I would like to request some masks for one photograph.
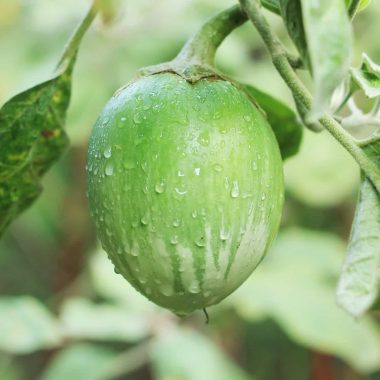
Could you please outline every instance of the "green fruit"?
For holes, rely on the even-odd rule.
[[[135,288],[152,301],[181,315],[218,303],[244,282],[261,260],[278,229],[283,201],[283,185],[282,162],[277,142],[269,125],[261,113],[244,94],[228,81],[213,79],[202,79],[192,85],[176,74],[162,73],[141,78],[119,90],[108,103],[96,123],[90,140],[87,165],[89,201],[99,237],[115,267]]]

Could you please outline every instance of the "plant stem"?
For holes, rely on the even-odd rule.
[[[287,58],[291,66],[295,69],[301,69],[303,68],[303,64],[302,60],[299,56],[295,56],[289,53],[287,53]]]
[[[190,83],[195,83],[201,79],[213,77],[221,78],[225,78],[225,75],[219,72],[214,65],[216,50],[227,36],[236,28],[249,19],[238,4],[223,11],[212,18],[203,25],[187,42],[176,57],[173,60],[156,65],[147,67],[139,70],[140,76],[152,75],[164,72],[171,72],[177,74]]]
[[[68,64],[75,55],[82,39],[84,35],[90,26],[92,22],[95,18],[98,12],[97,0],[94,0],[90,8],[83,19],[78,25],[76,29],[65,46],[61,57],[56,68],[56,72],[60,72],[66,68]]]
[[[341,111],[342,109],[346,104],[351,97],[353,93],[350,91],[349,91],[341,103],[335,111],[335,113],[337,113]]]
[[[267,21],[261,12],[259,0],[239,0],[241,5],[261,36],[269,51],[274,65],[292,92],[295,102],[306,110],[310,110],[312,101],[311,94],[297,75],[287,59],[286,52],[281,42],[272,31]],[[348,132],[347,133],[335,119],[326,113],[318,120],[352,156],[357,162],[367,177],[369,178],[380,194],[380,171],[376,164],[369,158],[359,146],[354,138]]]
[[[185,60],[192,63],[200,63],[212,66],[214,65],[216,50],[226,37],[236,28],[247,21],[247,17],[238,4],[218,14],[203,25],[199,31],[186,43],[176,58],[178,60]]]
[[[151,342],[148,340],[123,352],[109,364],[111,366],[106,368],[107,376],[104,377],[110,379],[118,378],[123,375],[123,376],[132,372],[136,370],[146,364],[149,360],[149,350]]]

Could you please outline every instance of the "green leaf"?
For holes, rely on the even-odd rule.
[[[81,380],[103,380],[109,378],[107,375],[111,370],[114,359],[117,357],[117,352],[110,349],[89,344],[80,343],[76,343],[61,351],[54,357],[49,366],[43,374],[40,380],[66,380],[70,379]]]
[[[351,73],[352,79],[355,85],[362,89],[367,97],[372,98],[380,96],[380,66],[376,64],[371,60],[367,54],[363,53],[362,56],[362,62],[359,68],[351,68]]]
[[[309,65],[309,61],[307,47],[307,43],[304,30],[302,15],[301,3],[300,0],[279,0],[281,12],[282,17],[289,35],[292,40],[297,48],[303,62],[307,65]]]
[[[369,4],[372,1],[370,0],[345,0],[346,8],[348,9],[351,16],[352,17],[354,17],[356,13],[358,13],[365,9]]]
[[[358,11],[356,12],[359,12],[363,10],[370,4],[371,0],[360,0],[359,3]]]
[[[95,304],[88,300],[83,298],[73,298],[66,301],[62,308],[61,319],[65,336],[75,339],[83,339],[104,340],[134,342],[144,338],[148,335],[150,326],[148,316],[140,313],[133,313],[133,311],[121,306],[108,304]]]
[[[178,379],[195,380],[208,380],[212,379],[225,380],[248,380],[248,376],[220,351],[218,347],[212,342],[196,332],[186,328],[169,330],[155,339],[151,352],[153,369],[156,380]]]
[[[347,311],[354,316],[357,317],[368,311],[378,298],[380,282],[380,196],[370,181],[362,174],[359,198],[352,227],[350,239],[337,290],[337,302]],[[370,143],[362,146],[366,153],[380,166],[380,137]]]
[[[313,103],[308,118],[311,122],[316,121],[328,107],[332,93],[347,75],[350,65],[352,45],[352,35],[351,24],[343,0],[332,1],[328,0],[311,1],[309,0],[301,0],[303,24],[305,32],[314,86],[313,93]]]
[[[287,229],[279,235],[272,249],[253,275],[230,297],[230,301],[241,316],[253,322],[260,321],[267,318],[272,319],[296,342],[312,349],[337,356],[362,372],[371,372],[380,368],[380,331],[374,320],[366,316],[359,321],[354,320],[336,305],[334,295],[345,244],[332,234],[310,231],[302,229]]]
[[[78,47],[82,37],[95,16],[95,11],[92,7],[74,34],[66,48],[62,58],[54,75],[51,79],[27,90],[17,95],[6,102],[0,110],[0,232],[0,236],[11,222],[23,211],[32,204],[42,191],[41,181],[44,174],[61,155],[68,145],[68,138],[63,128],[70,98],[71,86],[71,75]]]
[[[263,7],[276,14],[280,15],[281,13],[279,2],[279,0],[261,0],[261,3]]]
[[[63,129],[65,114],[69,102],[71,70],[72,65],[60,75],[55,78],[30,89],[16,96],[7,102],[0,110],[0,137],[1,141],[0,158],[0,236],[12,220],[33,203],[42,191],[40,182],[43,175],[61,155],[68,145],[68,138]]]
[[[61,334],[56,320],[43,305],[33,298],[25,296],[26,297],[0,297],[0,349],[11,353],[20,354],[30,353],[37,350],[51,348],[57,346],[61,341]]]
[[[268,120],[273,130],[279,145],[283,160],[296,154],[298,151],[302,140],[303,126],[299,121],[295,112],[283,103],[258,89],[250,85],[244,85],[243,89],[256,100],[259,105],[265,112]]]

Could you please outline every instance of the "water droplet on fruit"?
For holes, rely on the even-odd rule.
[[[202,248],[206,246],[205,239],[202,235],[198,240],[195,241],[196,246],[200,247]]]
[[[113,174],[113,169],[114,171],[113,165],[112,163],[108,163],[105,168],[105,174],[108,176],[112,176]]]
[[[141,167],[144,172],[147,172],[148,165],[149,164],[145,161],[141,163]]]
[[[221,117],[221,113],[217,111],[213,114],[213,119],[216,120],[220,119]]]
[[[266,196],[264,192],[261,197],[261,199],[263,202],[266,198]]]
[[[180,187],[175,187],[175,192],[180,195],[182,196],[186,194],[187,194],[187,190],[183,187],[182,186]]]
[[[132,247],[131,252],[130,252],[132,256],[137,257],[139,254],[139,249],[137,244],[135,242]]]
[[[198,140],[199,144],[203,146],[208,146],[210,142],[210,138],[208,132],[206,131],[199,135]]]
[[[197,218],[197,211],[195,210],[193,210],[191,216],[192,214],[192,216],[194,219]]]
[[[174,245],[178,244],[178,237],[177,235],[173,235],[170,240],[170,242],[173,246]]]
[[[125,117],[121,117],[120,121],[121,119],[121,122],[124,122],[128,119]]]
[[[239,181],[235,180],[234,179],[231,191],[231,193],[230,193],[232,198],[237,198],[239,195],[239,187],[238,182]]]
[[[213,167],[214,171],[219,172],[223,171],[222,170],[222,166],[219,164],[214,164]]]
[[[110,158],[112,154],[112,150],[111,146],[107,146],[109,147],[106,147],[103,153],[104,157],[106,158]]]
[[[165,191],[165,183],[163,179],[155,185],[155,189],[156,193],[161,194]]]
[[[148,214],[147,212],[143,215],[145,216],[142,216],[140,220],[142,225],[147,225],[148,223]]]
[[[200,174],[201,169],[198,167],[194,169],[194,171],[195,175],[199,176]]]
[[[182,170],[178,170],[177,175],[180,177],[184,177],[185,175],[183,171]]]
[[[225,230],[224,227],[223,227],[220,232],[220,238],[223,242],[224,241],[228,240],[230,236],[228,232],[228,231]]]
[[[199,282],[195,281],[191,283],[188,289],[190,293],[195,294],[199,293],[200,292],[200,288],[198,283]]]
[[[253,161],[252,164],[252,168],[255,172],[257,169],[257,165],[256,161]]]
[[[244,118],[244,119],[246,122],[250,122],[251,121],[251,117],[249,115],[245,115]]]
[[[173,290],[171,286],[166,284],[162,284],[160,288],[161,291],[163,295],[168,296],[174,295],[173,294]]]
[[[182,221],[178,218],[175,218],[173,221],[173,226],[177,228],[178,227],[180,226],[181,222]]]

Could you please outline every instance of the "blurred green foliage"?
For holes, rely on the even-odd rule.
[[[135,0],[123,2],[118,16],[112,24],[105,26],[98,20],[85,38],[74,73],[73,95],[68,115],[67,130],[73,145],[65,156],[44,178],[45,192],[36,204],[18,219],[0,242],[0,379],[13,380],[33,379],[54,380],[130,379],[187,380],[241,379],[276,380],[380,379],[380,326],[373,314],[356,322],[336,306],[334,291],[352,218],[359,176],[353,160],[325,133],[315,136],[305,133],[300,153],[285,163],[287,194],[281,233],[264,262],[245,284],[222,304],[210,309],[211,322],[206,326],[201,312],[183,321],[150,303],[134,291],[113,269],[104,252],[98,248],[90,220],[85,194],[85,161],[87,140],[92,126],[103,105],[115,90],[133,78],[138,68],[167,60],[173,57],[187,38],[209,16],[235,2],[227,0],[213,1]],[[89,5],[85,0],[48,1],[0,0],[0,104],[22,90],[45,79],[52,71],[68,36]],[[239,81],[252,84],[274,95],[293,107],[290,94],[274,69],[256,32],[248,23],[232,34],[218,52],[218,66]],[[378,26],[380,11],[376,0],[355,19],[356,44],[355,64],[359,64],[362,49],[379,63]],[[278,16],[268,15],[277,33],[290,46],[290,41]],[[365,98],[357,101],[365,107]]]

